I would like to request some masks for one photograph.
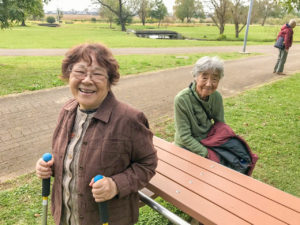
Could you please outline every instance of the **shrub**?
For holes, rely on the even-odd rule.
[[[96,22],[97,21],[95,17],[92,17],[91,20],[92,22]]]
[[[46,19],[47,22],[51,24],[55,23],[56,20],[55,19],[53,16],[48,16]]]
[[[219,41],[226,40],[227,36],[226,38],[226,35],[222,34],[220,34],[217,39]]]

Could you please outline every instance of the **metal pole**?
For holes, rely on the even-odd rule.
[[[244,40],[243,52],[244,54],[246,50],[246,46],[248,34],[249,26],[251,19],[251,15],[253,4],[253,0],[250,0],[250,3],[248,12],[247,23],[245,35]]]
[[[50,194],[50,182],[51,182],[50,178],[47,178],[42,180],[42,200],[43,198],[42,204],[43,208],[42,215],[42,225],[47,225],[47,221],[48,207],[48,197]],[[42,157],[45,162],[47,162],[51,160],[52,159],[52,155],[49,153],[45,153]]]
[[[144,192],[139,191],[138,193],[139,193],[140,200],[144,202],[144,203],[148,205],[153,209],[160,213],[161,214],[174,224],[177,225],[191,225],[184,220],[178,216],[168,210],[167,209],[156,202],[143,193]]]

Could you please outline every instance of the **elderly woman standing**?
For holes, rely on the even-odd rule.
[[[292,46],[293,40],[293,34],[294,34],[293,30],[296,26],[296,21],[295,19],[291,19],[288,23],[282,26],[277,38],[278,41],[279,37],[283,37],[284,39],[284,47],[283,49],[279,49],[279,53],[277,61],[273,71],[273,73],[277,73],[279,75],[285,75],[287,74],[283,73],[284,65],[286,61],[290,47]]]
[[[146,185],[154,174],[157,163],[157,155],[152,143],[152,134],[149,129],[148,122],[143,113],[117,100],[111,90],[111,85],[116,83],[119,78],[119,66],[108,48],[100,44],[83,44],[73,48],[67,52],[62,64],[62,78],[68,81],[71,92],[74,98],[67,102],[63,107],[60,113],[57,126],[54,132],[53,138],[52,151],[54,159],[46,163],[40,158],[36,165],[36,175],[43,179],[55,176],[52,193],[52,214],[57,225],[94,225],[99,224],[99,216],[96,202],[107,201],[109,214],[109,225],[130,225],[138,222],[138,203],[139,199],[137,191]],[[101,173],[105,178],[94,183],[92,178]]]
[[[188,88],[186,88],[179,92],[175,98],[175,144],[204,157],[207,157],[208,153],[207,148],[200,143],[200,140],[206,138],[209,131],[213,125],[211,119],[215,122],[219,121],[224,123],[224,112],[222,96],[217,90],[220,79],[224,76],[223,62],[217,57],[210,57],[206,56],[199,59],[194,66],[192,73],[194,78],[194,80]]]

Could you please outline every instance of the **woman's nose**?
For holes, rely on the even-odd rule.
[[[86,72],[86,75],[82,81],[83,82],[92,82],[92,74],[90,72]]]
[[[206,83],[206,86],[211,86],[212,84],[212,79],[208,79]]]

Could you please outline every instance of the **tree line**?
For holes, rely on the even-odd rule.
[[[235,28],[235,36],[238,37],[240,33],[246,25],[249,5],[250,0],[175,0],[175,5],[173,6],[174,16],[182,22],[190,23],[194,19],[202,20],[209,17],[218,28],[221,36],[224,32],[226,23],[233,23]],[[99,12],[102,17],[107,19],[111,25],[114,21],[121,26],[122,31],[126,31],[126,25],[131,23],[133,17],[138,16],[144,26],[148,18],[157,19],[159,27],[161,22],[168,14],[168,12],[163,0],[93,0],[93,4],[98,4],[100,8]],[[41,17],[44,15],[43,8],[43,3],[46,4],[52,0],[0,0],[0,28],[6,28],[15,22],[21,22],[25,27],[25,22],[28,16]],[[252,19],[251,23],[256,23],[260,20],[262,27],[268,17],[275,17],[280,18],[288,12],[299,12],[300,8],[300,0],[254,0]]]

